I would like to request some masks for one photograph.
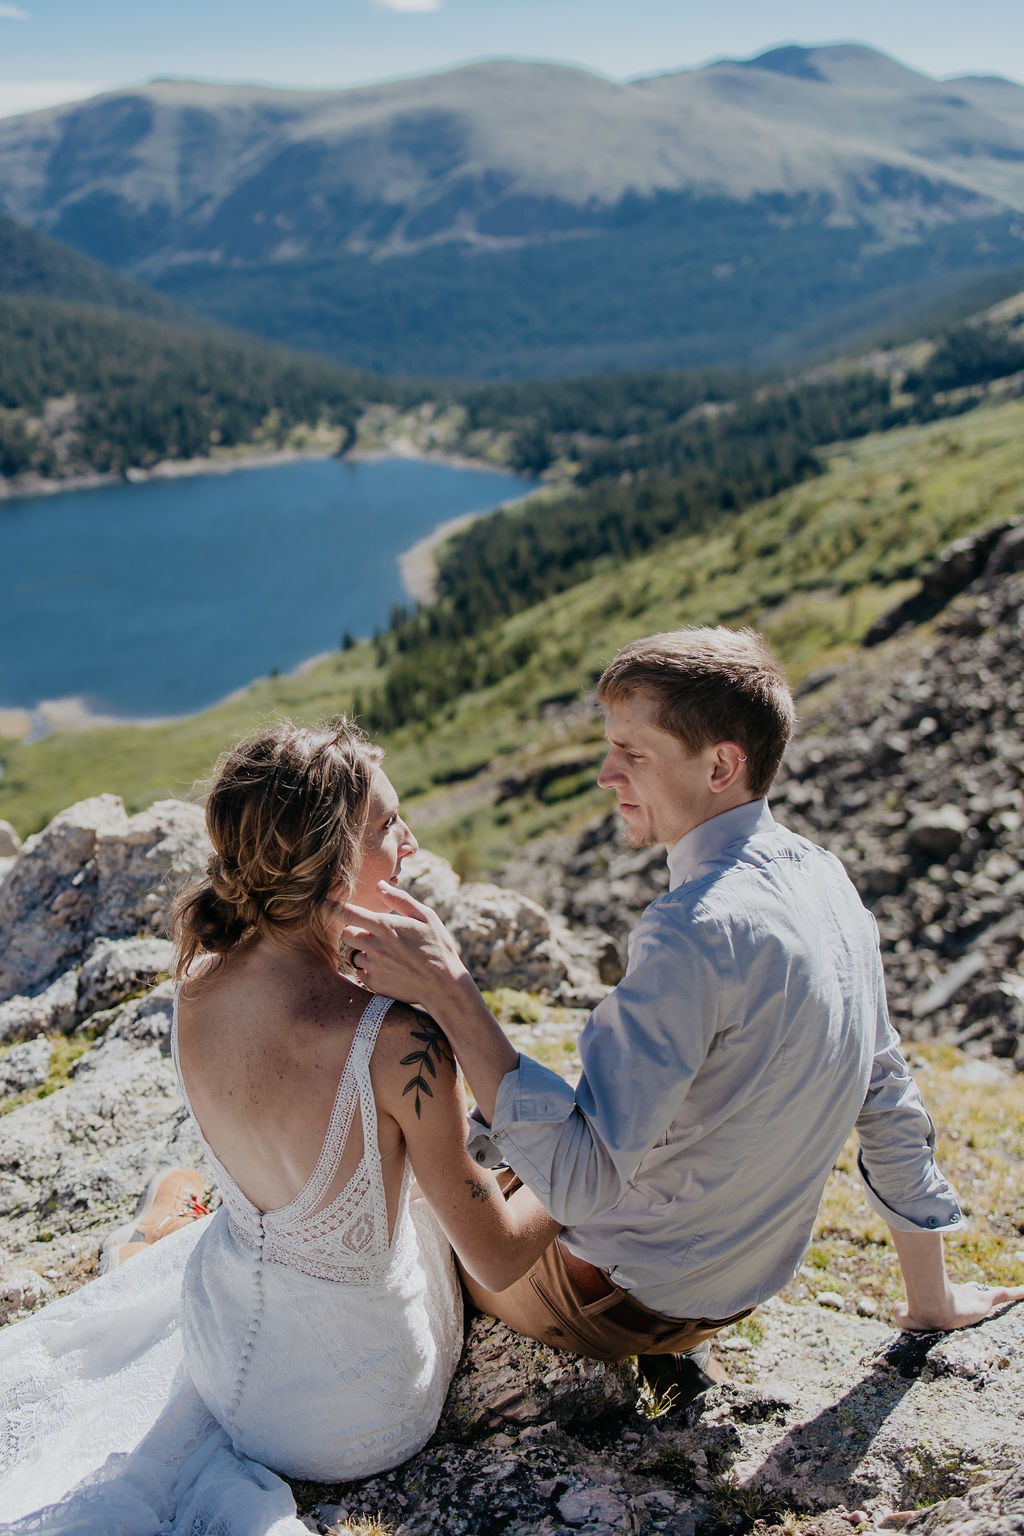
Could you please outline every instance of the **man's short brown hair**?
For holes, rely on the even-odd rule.
[[[634,640],[617,654],[599,679],[597,697],[602,708],[644,693],[653,698],[657,706],[656,725],[681,740],[692,755],[723,739],[738,742],[746,755],[747,780],[754,797],[766,794],[778,770],[795,723],[795,710],[787,679],[760,636],[750,629],[738,630],[701,625]]]

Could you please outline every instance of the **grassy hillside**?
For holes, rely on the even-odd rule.
[[[608,557],[586,581],[500,621],[495,643],[523,658],[509,675],[384,738],[392,773],[423,841],[454,858],[467,873],[494,867],[523,839],[546,829],[580,822],[608,800],[592,783],[600,750],[600,726],[579,699],[615,648],[637,634],[692,622],[754,623],[765,631],[797,682],[856,647],[878,615],[916,590],[917,575],[952,538],[1022,512],[1024,469],[1020,454],[1024,403],[1014,400],[949,420],[882,433],[829,451],[825,473],[704,531],[677,538],[629,561]],[[208,772],[222,746],[277,712],[308,720],[357,703],[385,680],[374,644],[364,642],[294,677],[264,679],[231,702],[180,722],[142,727],[123,726],[55,735],[34,744],[3,743],[0,814],[28,833],[73,800],[102,791],[119,792],[134,809],[166,794],[182,794]]]

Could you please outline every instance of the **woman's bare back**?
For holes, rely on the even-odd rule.
[[[248,1200],[261,1211],[275,1211],[290,1203],[307,1184],[323,1148],[337,1090],[368,995],[308,951],[293,951],[258,939],[205,970],[182,989],[178,1011],[178,1047],[183,1079],[206,1142]],[[397,1121],[378,1104],[377,1130],[390,1224],[394,1224],[404,1167],[404,1141]],[[354,1173],[364,1152],[361,1117],[358,1112],[324,1204],[332,1200]]]

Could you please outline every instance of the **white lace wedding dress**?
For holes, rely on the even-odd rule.
[[[360,1022],[339,1087],[320,1159],[307,1185],[288,1206],[263,1214],[249,1202],[207,1146],[225,1203],[218,1212],[156,1243],[129,1262],[0,1334],[0,1531],[54,1536],[306,1536],[288,1486],[275,1472],[334,1483],[393,1467],[420,1449],[434,1430],[462,1345],[462,1301],[448,1244],[424,1199],[411,1197],[408,1165],[390,1241],[368,1063],[389,1000],[373,998]],[[325,1204],[358,1106],[365,1146],[360,1165],[337,1197]],[[177,1067],[177,1010],[171,1043]]]

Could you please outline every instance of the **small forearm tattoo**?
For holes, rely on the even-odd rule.
[[[469,1188],[471,1192],[471,1196],[474,1200],[489,1201],[494,1193],[494,1186],[487,1183],[481,1183],[468,1177],[464,1182]]]
[[[417,1118],[421,1117],[421,1093],[433,1098],[433,1092],[424,1072],[436,1079],[438,1066],[447,1061],[454,1071],[454,1056],[444,1032],[432,1019],[425,1018],[418,1022],[418,1027],[411,1031],[412,1038],[421,1042],[421,1048],[413,1051],[401,1059],[401,1065],[416,1065],[417,1071],[404,1087],[402,1096],[415,1091],[414,1107]]]

